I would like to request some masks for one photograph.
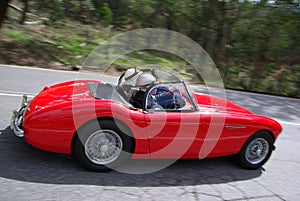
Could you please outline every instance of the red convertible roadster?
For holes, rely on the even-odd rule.
[[[129,69],[119,79],[117,86],[93,80],[70,81],[45,88],[29,102],[24,94],[21,108],[13,112],[11,123],[11,128],[18,137],[24,137],[29,144],[37,148],[48,151],[66,154],[71,154],[87,169],[97,171],[105,171],[121,165],[127,159],[172,159],[205,158],[236,155],[240,165],[244,168],[251,169],[260,168],[269,158],[274,148],[274,143],[282,129],[281,125],[273,119],[256,115],[241,107],[223,99],[208,95],[192,93],[183,80],[173,74],[153,69]],[[136,101],[140,101],[137,105]]]

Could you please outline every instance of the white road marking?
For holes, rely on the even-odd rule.
[[[5,96],[18,97],[22,97],[23,95],[24,94],[26,94],[29,98],[33,98],[34,96],[35,95],[30,95],[26,93],[22,93],[22,94],[20,93],[6,93],[0,92],[0,96]]]
[[[73,80],[76,80],[81,74],[85,75],[98,76],[107,78],[111,78],[113,79],[118,78],[118,76],[114,76],[106,75],[103,74],[98,72],[98,74],[92,71],[85,70],[73,71],[62,70],[52,69],[41,68],[35,67],[21,66],[9,65],[5,65],[1,64],[2,67],[16,68],[28,70],[34,70],[43,71],[56,72],[61,73],[72,74],[77,75],[76,79]]]
[[[279,120],[276,120],[281,124],[292,125],[296,126],[300,126],[300,123],[290,122],[283,121]]]
[[[10,94],[21,94],[24,95],[22,94],[31,95],[35,95],[36,93],[31,92],[27,92],[13,91],[1,90],[0,88],[0,93],[4,93],[5,95],[5,93]]]
[[[69,71],[63,70],[49,69],[43,68],[33,67],[23,66],[9,65],[5,65],[1,64],[2,67],[18,68],[20,69],[33,70],[48,71],[58,72],[63,73],[78,73],[78,71]]]

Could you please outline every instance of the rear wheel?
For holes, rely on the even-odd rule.
[[[257,169],[261,167],[269,158],[270,157],[273,150],[273,145],[274,141],[273,139],[268,132],[262,131],[260,131],[251,136],[245,143],[242,148],[239,154],[238,155],[239,164],[244,168],[249,169]]]
[[[115,168],[131,156],[133,145],[131,136],[129,136],[130,132],[127,127],[122,124],[117,124],[112,120],[103,120],[99,122],[95,120],[85,125],[77,131],[77,136],[75,136],[73,147],[73,152],[76,159],[86,168],[90,170],[97,171],[107,171]]]

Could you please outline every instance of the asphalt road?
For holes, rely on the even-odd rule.
[[[97,75],[68,72],[19,67],[7,66],[0,66],[0,200],[105,200],[235,200],[298,200],[300,196],[300,159],[298,155],[300,151],[300,100],[294,99],[248,93],[232,91],[227,91],[227,98],[232,101],[243,106],[257,114],[274,118],[281,122],[284,129],[276,144],[277,148],[268,163],[258,170],[245,170],[236,165],[233,157],[198,160],[180,160],[164,170],[149,174],[135,175],[121,173],[113,171],[106,173],[94,173],[83,170],[71,157],[59,154],[44,152],[36,149],[25,143],[23,139],[16,138],[8,127],[12,109],[19,108],[22,93],[34,95],[45,86],[69,80],[81,78],[99,79]],[[113,77],[105,77],[106,81],[113,82],[117,80]],[[200,86],[197,90],[205,92]]]

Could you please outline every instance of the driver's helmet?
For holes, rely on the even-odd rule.
[[[156,79],[153,75],[149,74],[144,74],[146,73],[142,74],[137,78],[136,83],[136,87],[146,87],[150,85],[155,83]]]

